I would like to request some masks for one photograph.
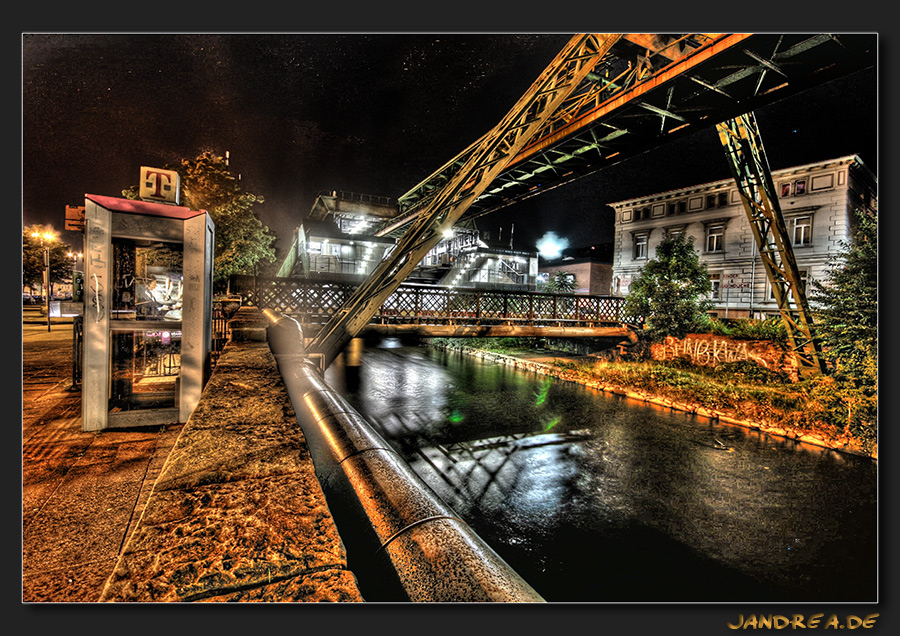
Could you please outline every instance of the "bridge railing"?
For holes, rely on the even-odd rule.
[[[632,322],[623,314],[624,298],[608,296],[561,294],[532,291],[512,291],[443,287],[415,284],[402,284],[386,300],[373,317],[373,322],[388,324],[510,324],[533,326],[559,325],[592,326],[613,323]],[[289,278],[236,276],[231,281],[232,291],[241,294],[244,304],[273,310],[291,316],[303,324],[324,324],[344,303],[357,286],[351,283]]]

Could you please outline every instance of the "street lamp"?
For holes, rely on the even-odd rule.
[[[46,299],[46,308],[48,333],[51,329],[50,304],[50,292],[49,288],[50,280],[50,243],[55,240],[55,235],[51,232],[34,232],[31,236],[38,239],[43,250],[44,260],[44,291]]]
[[[78,259],[82,257],[83,254],[81,253],[68,252],[67,255],[73,259],[72,274],[73,295],[73,299],[74,297],[75,274],[77,270],[77,263]]]

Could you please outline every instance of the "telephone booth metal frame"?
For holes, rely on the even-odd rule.
[[[85,202],[84,259],[84,298],[82,384],[82,431],[185,423],[197,404],[208,376],[212,334],[212,282],[215,227],[208,213],[175,205],[86,194]],[[155,301],[142,301],[138,291],[142,284],[145,296],[153,289]],[[162,298],[156,287],[159,281],[168,295]],[[144,310],[153,305],[152,315]]]

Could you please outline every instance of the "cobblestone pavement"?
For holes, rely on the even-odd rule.
[[[81,392],[73,380],[73,323],[54,321],[48,331],[47,324],[24,314],[22,330],[22,560],[21,601],[25,603],[91,603],[97,601],[130,530],[138,518],[154,481],[183,424],[143,429],[88,432],[81,431]]]

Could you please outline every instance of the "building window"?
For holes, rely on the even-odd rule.
[[[812,217],[809,215],[794,217],[792,220],[792,241],[794,246],[805,246],[811,244],[812,236]]]
[[[706,208],[711,208],[724,207],[728,205],[728,192],[720,192],[712,194],[706,196]]]
[[[716,300],[720,299],[721,281],[721,274],[716,273],[714,274],[710,274],[711,289],[709,299]]]
[[[801,195],[805,194],[806,190],[806,179],[800,180],[795,181],[794,186],[794,195]]]
[[[686,227],[685,225],[680,225],[671,227],[665,229],[665,233],[666,237],[684,236]]]
[[[800,280],[800,289],[805,293],[807,286],[808,271],[804,269],[799,270]],[[774,292],[774,288],[770,282],[768,287],[769,291],[769,300],[775,300],[776,298]],[[791,295],[788,299],[789,304],[793,304],[793,299]]]
[[[706,230],[706,252],[722,252],[724,247],[724,225],[709,225]]]
[[[647,259],[648,249],[648,233],[643,233],[634,235],[634,259]]]

